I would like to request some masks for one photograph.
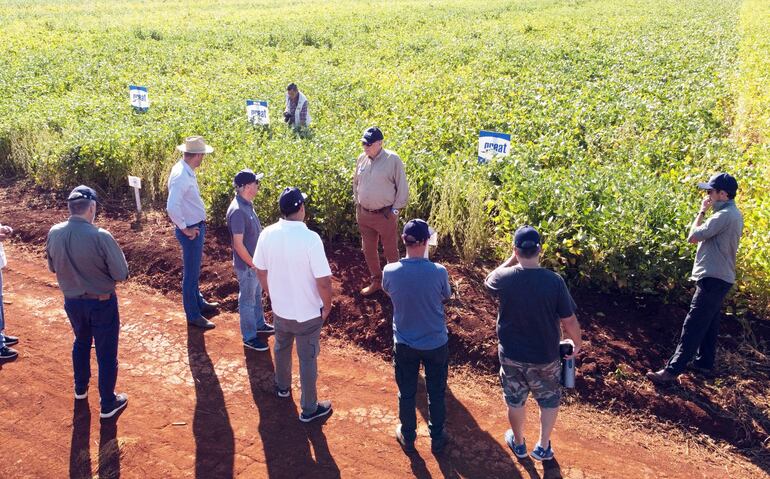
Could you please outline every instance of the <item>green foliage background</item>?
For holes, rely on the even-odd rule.
[[[694,183],[721,169],[734,172],[743,186],[738,200],[747,214],[747,233],[740,255],[743,295],[766,306],[770,254],[767,192],[769,135],[767,2],[728,0],[462,1],[209,1],[79,2],[11,0],[0,4],[0,167],[7,173],[24,173],[49,186],[67,188],[81,182],[96,184],[113,195],[127,195],[126,174],[142,176],[149,198],[163,201],[165,179],[176,157],[173,149],[186,135],[201,134],[217,149],[201,170],[201,183],[213,219],[220,221],[231,195],[231,175],[245,165],[268,174],[256,208],[266,224],[277,216],[276,194],[284,185],[297,185],[310,194],[313,223],[328,237],[355,237],[350,181],[362,129],[375,123],[384,130],[387,146],[403,157],[413,194],[405,216],[431,217],[446,241],[467,258],[506,254],[512,230],[526,222],[545,233],[547,260],[577,282],[603,288],[680,294],[686,281],[695,249],[684,241],[686,230],[700,203]],[[294,80],[310,100],[315,123],[309,133],[298,135],[281,124],[284,87]],[[486,166],[476,165],[477,134],[483,128],[512,134],[512,155]],[[273,125],[266,129],[251,127],[245,120],[245,99],[269,100]],[[127,84],[147,85],[152,108],[142,115],[128,107]]]

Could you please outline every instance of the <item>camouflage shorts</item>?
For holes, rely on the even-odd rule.
[[[555,408],[559,406],[561,396],[560,373],[561,366],[559,360],[545,364],[535,364],[515,361],[500,355],[501,368],[500,373],[500,378],[504,399],[509,406],[515,408],[523,407],[530,392],[541,408]]]

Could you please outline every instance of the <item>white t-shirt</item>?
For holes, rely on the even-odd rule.
[[[253,261],[258,269],[268,271],[268,284],[272,308],[275,314],[283,318],[302,322],[321,316],[322,301],[317,288],[316,279],[332,275],[320,236],[306,227],[305,222],[281,220],[264,229],[259,236]]]

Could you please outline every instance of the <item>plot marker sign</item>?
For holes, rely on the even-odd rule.
[[[249,122],[255,125],[270,125],[269,117],[268,102],[259,100],[246,100],[246,108],[247,118]]]
[[[482,130],[479,134],[478,155],[478,164],[485,164],[495,157],[510,155],[510,142],[511,138],[510,134]]]
[[[138,111],[142,112],[146,112],[149,107],[149,101],[147,91],[147,87],[131,85],[129,86],[130,100],[131,106]]]
[[[128,180],[129,186],[134,189],[134,194],[136,203],[137,213],[137,223],[141,218],[141,207],[140,194],[139,190],[141,189],[141,178],[134,176],[129,175]]]

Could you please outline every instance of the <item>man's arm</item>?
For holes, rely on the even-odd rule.
[[[404,166],[402,161],[397,155],[395,158],[395,167],[394,178],[396,190],[396,194],[392,208],[400,210],[407,206],[409,195],[409,188]]]
[[[573,353],[566,358],[574,358],[582,348],[582,333],[580,325],[574,313],[570,316],[565,318],[561,318],[561,326],[567,337],[573,341],[574,345]]]
[[[268,278],[268,271],[257,268],[257,274],[261,287],[265,294],[269,297]]]
[[[333,290],[332,285],[331,276],[326,276],[324,277],[315,279],[318,292],[323,302],[322,318],[325,322],[330,312],[332,307]]]
[[[102,246],[105,256],[105,260],[111,278],[116,281],[123,281],[127,279],[129,272],[127,263],[123,252],[117,243],[109,232],[102,230],[101,237]]]
[[[55,267],[53,263],[53,260],[50,253],[50,231],[46,239],[46,247],[45,245],[46,256],[48,268],[50,272],[56,273]]]
[[[257,268],[256,267],[253,262],[252,257],[248,252],[243,242],[244,234],[232,234],[233,242],[233,246],[234,250],[238,256],[249,268],[253,269]]]
[[[518,263],[518,261],[513,253],[509,258],[499,265],[499,266],[489,273],[485,279],[484,283],[487,288],[493,290],[497,290],[494,277],[495,273],[504,268],[512,267]]]
[[[354,174],[352,182],[353,198],[355,206],[358,204],[358,179],[359,161],[358,157],[355,162]]]

